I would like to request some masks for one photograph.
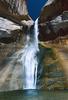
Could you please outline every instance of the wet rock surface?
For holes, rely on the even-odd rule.
[[[54,53],[52,50],[52,48],[45,48],[40,46],[40,55],[41,57],[38,58],[40,58],[42,57],[42,61],[41,58],[40,61],[39,60],[40,64],[38,67],[38,73],[37,88],[40,89],[52,90],[57,89],[64,89],[65,86],[64,85],[65,82],[64,73],[60,64],[59,63],[59,62]]]

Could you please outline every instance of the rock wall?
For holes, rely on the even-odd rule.
[[[11,11],[15,13],[18,13],[20,15],[27,15],[28,13],[25,0],[2,0],[0,1],[7,2],[9,5],[10,12]]]

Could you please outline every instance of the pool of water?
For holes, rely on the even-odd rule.
[[[0,100],[68,100],[68,91],[67,90],[65,91],[51,91],[39,90],[41,91],[33,90],[24,91],[20,90],[22,91],[19,90],[17,91],[5,92],[1,92],[0,95]]]

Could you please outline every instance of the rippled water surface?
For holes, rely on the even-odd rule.
[[[50,92],[42,90],[40,91],[33,90],[29,90],[27,91],[19,91],[5,92],[1,92],[0,95],[0,100],[10,100],[8,99],[13,100],[68,100],[68,91],[48,91]]]

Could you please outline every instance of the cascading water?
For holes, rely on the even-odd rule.
[[[31,31],[30,32],[27,36],[27,41],[25,47],[18,52],[18,56],[19,54],[18,58],[18,62],[19,60],[22,64],[23,68],[23,89],[36,89],[37,74],[37,68],[38,64],[37,59],[37,52],[39,51],[38,44],[38,19],[35,21],[34,28],[30,30],[33,30]],[[19,58],[20,54],[21,56],[21,58]]]
[[[28,21],[25,21],[25,22],[28,27],[26,30],[24,28],[23,30],[27,31],[25,33],[26,37],[27,37],[25,45],[24,43],[24,48],[23,48],[20,50],[16,52],[11,56],[6,59],[9,59],[10,57],[11,61],[8,61],[5,68],[2,72],[0,72],[1,75],[3,75],[1,73],[5,73],[4,74],[5,77],[2,76],[1,78],[2,81],[2,79],[5,80],[1,83],[3,84],[9,75],[10,73],[11,75],[9,83],[8,81],[9,85],[8,86],[10,90],[17,89],[18,89],[23,86],[23,90],[24,89],[36,89],[37,77],[37,69],[38,65],[37,56],[37,52],[39,51],[38,44],[38,18],[35,22],[35,23],[28,23]],[[0,20],[0,23],[2,23],[1,26],[2,27],[1,30],[4,30],[4,28],[6,32],[8,29],[8,33],[10,29],[14,30],[15,29],[20,29],[20,27],[5,19],[0,18],[1,22]],[[8,22],[8,26],[10,23],[10,27],[5,27],[7,24]],[[4,21],[6,25],[4,26],[3,24],[2,26],[3,22]],[[32,22],[32,20],[30,21]],[[21,83],[20,81],[21,79]],[[25,24],[24,25],[25,27]],[[22,84],[23,82],[23,85]]]

